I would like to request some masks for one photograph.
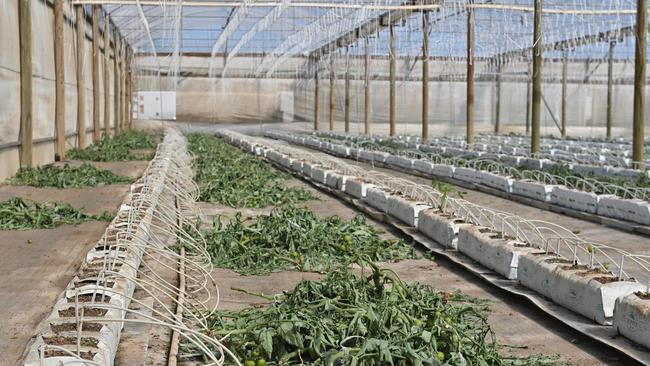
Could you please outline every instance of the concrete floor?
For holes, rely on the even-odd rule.
[[[0,277],[6,280],[0,281],[0,321],[3,337],[0,337],[0,348],[4,357],[0,364],[13,365],[18,363],[37,326],[50,312],[56,300],[77,271],[90,247],[100,238],[108,224],[107,222],[88,222],[77,225],[63,225],[53,229],[48,229],[21,231],[0,231]],[[66,202],[79,209],[92,213],[100,213],[107,211],[114,214],[128,191],[128,185],[117,185],[80,189],[55,189],[0,185],[0,201],[18,196],[41,202]],[[126,164],[121,162],[96,164],[116,173],[136,177],[140,176],[148,163],[140,161]]]
[[[511,298],[506,294],[483,282],[456,265],[443,259],[432,261],[424,259],[385,264],[381,266],[395,270],[402,279],[409,283],[418,282],[429,285],[440,291],[453,292],[460,291],[464,294],[491,301],[488,317],[500,344],[512,346],[503,348],[504,355],[522,356],[542,354],[551,356],[558,355],[560,360],[577,366],[598,365],[629,365],[616,354],[603,349],[599,344],[586,340],[570,328],[542,314],[528,304]],[[251,306],[259,307],[268,304],[267,300],[232,289],[235,288],[245,289],[255,293],[278,294],[285,290],[290,290],[303,279],[318,279],[320,274],[286,271],[272,274],[268,276],[242,276],[229,270],[215,269],[213,274],[218,281],[220,290],[220,308],[236,310]],[[358,214],[355,209],[299,180],[292,179],[287,183],[293,186],[303,186],[320,199],[308,202],[304,204],[321,216],[337,215],[349,219]],[[232,216],[236,210],[219,205],[203,204],[204,212],[209,217],[217,214]],[[397,238],[392,229],[383,224],[368,218],[368,223],[381,230],[386,238]],[[268,209],[260,210],[242,210],[250,217],[267,213]]]

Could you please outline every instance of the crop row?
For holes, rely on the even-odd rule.
[[[372,145],[364,145],[358,148],[330,143],[307,137],[282,135],[272,137],[288,138],[292,141],[337,155],[378,164],[382,164],[407,171],[412,171],[432,177],[442,177],[451,178],[468,183],[490,187],[508,194],[517,195],[579,211],[650,226],[650,192],[646,178],[634,187],[627,183],[610,183],[592,178],[580,176],[554,164],[552,168],[557,175],[542,171],[545,160],[527,159],[521,162],[526,168],[513,168],[505,166],[503,158],[498,162],[476,158],[450,158],[435,154],[419,154],[419,159],[406,151],[403,155],[399,155],[400,150],[392,150],[397,153],[392,154],[381,149],[375,150]]]
[[[375,172],[357,169],[344,163],[336,164],[300,150],[227,132],[229,141],[252,153],[258,154],[319,184],[345,193],[421,232],[442,246],[458,251],[508,279],[515,281],[571,310],[605,326],[613,325],[624,336],[650,348],[650,317],[645,310],[648,305],[647,287],[639,283],[624,270],[623,259],[640,264],[646,272],[637,272],[639,276],[648,277],[648,260],[643,256],[636,256],[618,251],[622,256],[614,273],[612,258],[605,247],[592,242],[584,241],[574,235],[560,233],[560,226],[528,221],[505,213],[491,212],[461,200],[448,198],[441,204],[443,195],[429,187],[392,180]]]

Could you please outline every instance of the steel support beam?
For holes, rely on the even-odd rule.
[[[563,53],[562,79],[562,94],[561,117],[561,137],[566,139],[567,131],[567,126],[568,122],[567,120],[568,96],[567,91],[568,69],[568,52],[566,49]]]
[[[389,119],[390,128],[389,129],[389,136],[396,136],[396,68],[396,58],[395,35],[394,25],[392,23],[389,27],[389,56],[390,78],[389,103],[390,110]]]
[[[77,121],[78,143],[78,148],[84,148],[86,145],[86,122],[86,112],[85,108],[86,104],[85,69],[85,38],[86,33],[85,29],[86,21],[85,11],[83,6],[76,6],[77,44],[77,61],[76,66],[77,88]]]
[[[365,39],[365,47],[364,70],[364,79],[365,77],[364,90],[364,134],[369,135],[370,133],[370,109],[371,100],[370,95],[371,91],[370,78],[370,42],[367,36]]]
[[[535,9],[534,16],[534,21],[533,44],[535,45],[533,51],[533,71],[532,108],[531,125],[532,129],[531,134],[531,153],[535,154],[540,151],[541,120],[542,74],[542,58],[543,54],[542,43],[542,0],[534,0]]]
[[[332,131],[334,130],[334,103],[335,81],[335,59],[333,54],[329,55],[330,64],[329,87],[329,111],[328,115],[329,119],[329,130]]]
[[[430,25],[429,20],[429,13],[425,11],[422,15],[423,23],[423,38],[422,75],[422,141],[427,142],[429,138],[429,29]]]
[[[344,111],[344,129],[346,133],[350,133],[350,87],[349,66],[350,68],[349,61],[349,49],[350,48],[346,47],[345,71],[345,82]]]
[[[474,11],[469,8],[467,15],[467,77],[466,86],[467,90],[466,105],[466,140],[467,144],[473,144],[474,138],[474,61],[474,47],[475,39],[474,28],[475,24],[474,19]]]
[[[606,136],[609,141],[612,137],[613,103],[613,72],[614,54],[614,50],[616,43],[615,41],[610,41],[609,45],[608,58],[608,71],[607,94],[607,108],[606,131]]]
[[[55,83],[55,121],[56,137],[55,160],[60,161],[65,160],[65,144],[66,140],[65,131],[65,77],[64,52],[65,48],[64,39],[64,0],[54,0],[54,22],[55,40],[54,49]]]

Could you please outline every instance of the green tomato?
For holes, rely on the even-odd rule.
[[[439,351],[439,353],[438,351],[436,355],[437,359],[441,362],[444,362],[445,358],[445,354],[444,353]]]
[[[253,351],[252,354],[253,357],[259,357],[259,355],[260,355],[258,351]]]
[[[420,326],[422,323],[422,321],[418,319],[416,319],[414,323],[415,323],[415,326]]]
[[[291,253],[291,257],[296,258],[299,256],[298,252],[294,251]]]
[[[352,237],[349,235],[345,235],[344,237],[344,241],[347,243],[351,243],[352,241]]]
[[[266,366],[266,361],[264,359],[261,359],[257,360],[256,366]]]
[[[251,360],[247,360],[244,362],[244,366],[256,366],[256,365],[255,361]]]

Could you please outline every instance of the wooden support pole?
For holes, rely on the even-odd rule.
[[[541,106],[542,88],[541,89],[542,80],[542,0],[534,0],[534,34],[533,42],[534,46],[533,53],[533,71],[532,110],[531,123],[532,127],[531,140],[531,153],[535,154],[540,151],[541,123]]]
[[[319,92],[319,64],[317,60],[315,63],[315,73],[314,96],[314,130],[317,131],[319,130],[319,101],[320,97]]]
[[[76,67],[77,87],[77,121],[78,143],[78,148],[84,148],[86,145],[85,141],[86,139],[86,114],[86,108],[85,110],[86,102],[85,69],[85,45],[86,33],[85,29],[86,21],[86,14],[83,6],[81,5],[76,6],[77,32],[77,63]]]
[[[644,152],[644,135],[645,113],[645,94],[646,74],[647,32],[647,15],[648,5],[647,0],[637,0],[637,14],[636,21],[637,29],[636,39],[635,62],[634,102],[633,137],[633,160],[637,169],[645,169]]]
[[[526,99],[526,114],[525,129],[526,135],[530,133],[531,108],[531,81],[532,75],[531,66],[530,63],[528,68],[527,75],[527,81],[526,88],[527,86]]]
[[[60,161],[65,160],[65,144],[66,140],[65,131],[65,81],[64,52],[65,48],[64,41],[64,0],[54,0],[54,24],[55,38],[54,53],[55,75],[55,121],[56,137],[55,160]]]
[[[329,130],[332,131],[334,130],[334,101],[335,79],[335,74],[334,55],[330,53],[329,57],[330,61],[329,94],[329,111],[328,115],[329,119]]]
[[[106,14],[104,20],[104,80],[103,84],[104,88],[104,124],[105,136],[111,136],[110,109],[111,107],[110,102],[110,70],[109,66],[110,62],[110,41],[109,37],[110,33],[110,25],[109,16],[110,15]]]
[[[120,40],[116,30],[114,36],[114,57],[113,61],[114,73],[114,114],[115,118],[114,125],[114,131],[115,135],[121,134],[120,133],[120,81],[121,79],[119,67],[120,51]]]
[[[367,36],[365,39],[365,47],[364,70],[365,87],[364,94],[364,134],[369,135],[370,133],[370,105],[371,101],[370,96],[371,89],[370,88],[370,42]]]
[[[467,38],[467,80],[466,85],[467,89],[466,114],[466,140],[467,144],[473,144],[474,138],[474,63],[475,41],[474,28],[475,24],[474,19],[474,11],[470,8],[468,11]]]
[[[100,123],[100,93],[99,64],[100,60],[99,37],[99,5],[93,5],[92,22],[92,43],[93,51],[92,70],[93,92],[93,139],[95,143],[101,139]]]
[[[389,43],[390,79],[390,87],[389,94],[390,114],[389,116],[390,130],[389,132],[390,136],[394,136],[396,133],[396,58],[395,35],[394,25],[392,23],[389,27]]]
[[[19,23],[20,57],[20,98],[21,102],[20,111],[20,141],[19,158],[21,167],[32,165],[32,138],[33,134],[32,119],[32,54],[31,7],[31,0],[19,0],[19,15],[18,19]]]
[[[498,135],[500,133],[501,101],[501,84],[502,64],[499,64],[497,71],[496,80],[496,90],[495,94],[496,102],[495,115],[496,113],[495,120],[494,133]]]
[[[607,95],[607,106],[606,129],[606,134],[607,140],[611,140],[612,136],[613,105],[613,72],[614,50],[617,41],[610,41],[609,45],[608,60],[608,72]]]
[[[349,65],[349,50],[346,45],[345,76],[345,87],[344,106],[345,110],[344,111],[344,128],[346,133],[350,133],[350,88]]]
[[[568,51],[564,49],[563,56],[562,79],[562,95],[561,118],[561,137],[566,139],[567,131],[567,120],[568,96],[567,92],[568,72]]]
[[[422,78],[422,141],[426,143],[429,138],[429,12],[423,12],[422,16],[423,18],[423,39]]]

